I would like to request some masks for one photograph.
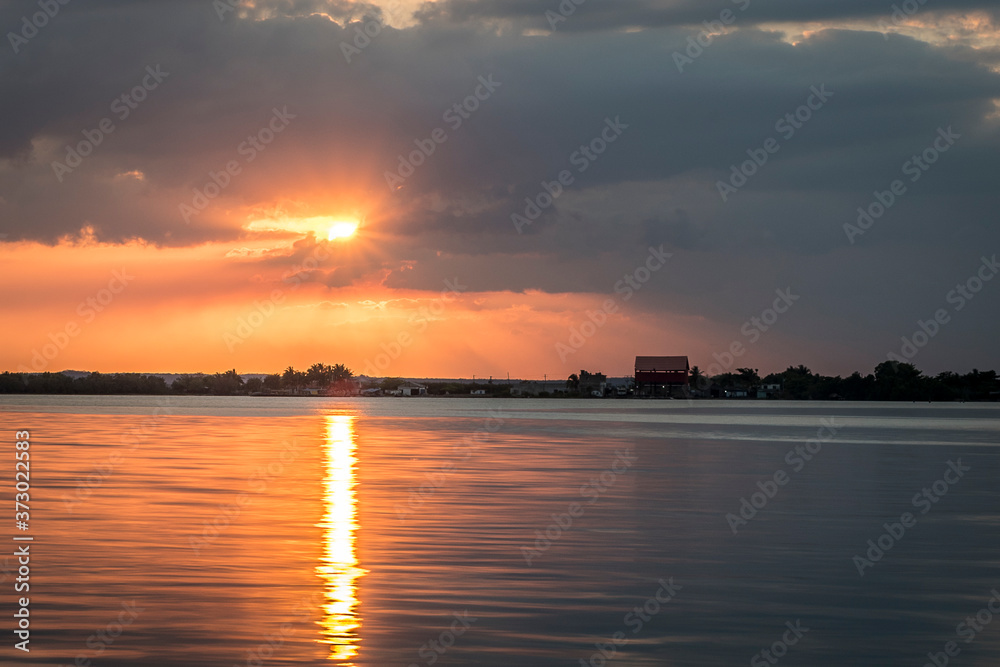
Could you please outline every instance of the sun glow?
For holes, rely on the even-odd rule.
[[[292,218],[288,217],[257,219],[250,222],[245,226],[246,231],[259,232],[270,232],[300,234],[312,234],[319,238],[330,240],[347,239],[355,234],[360,224],[357,220],[327,216],[317,216],[306,218]]]
[[[354,235],[358,229],[359,223],[352,221],[337,221],[329,226],[328,235],[328,240],[345,239]]]

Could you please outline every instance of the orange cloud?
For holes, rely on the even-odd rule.
[[[213,243],[192,248],[161,248],[142,243],[44,246],[30,243],[0,245],[0,259],[8,269],[1,285],[8,297],[0,308],[3,321],[10,323],[0,355],[0,368],[21,371],[98,370],[104,372],[214,372],[236,367],[240,372],[278,372],[289,364],[300,368],[316,361],[345,363],[357,373],[398,376],[559,377],[586,368],[617,375],[627,374],[635,353],[703,349],[697,319],[670,318],[623,307],[585,337],[585,343],[561,359],[555,345],[570,341],[574,331],[589,333],[588,312],[598,312],[609,295],[490,292],[467,292],[460,278],[447,280],[436,290],[390,289],[375,278],[336,288],[296,280],[283,265],[270,264],[241,247]]]

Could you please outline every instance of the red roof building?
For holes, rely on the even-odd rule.
[[[635,362],[635,381],[637,385],[687,385],[689,381],[689,372],[690,368],[687,356],[637,356]]]

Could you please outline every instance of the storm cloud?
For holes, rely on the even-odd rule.
[[[802,340],[863,346],[873,360],[987,255],[1000,249],[996,176],[1000,171],[996,8],[974,0],[919,7],[900,34],[878,28],[892,21],[892,7],[863,2],[584,2],[555,26],[545,12],[560,12],[558,2],[449,0],[422,4],[406,24],[388,24],[379,3],[290,1],[243,3],[223,13],[211,2],[96,2],[67,4],[25,41],[7,39],[0,60],[0,228],[9,241],[30,240],[51,244],[85,233],[102,242],[144,241],[169,247],[245,239],[247,216],[286,201],[292,206],[321,192],[358,202],[383,237],[379,252],[302,276],[332,288],[386,272],[389,286],[435,290],[444,276],[462,272],[475,291],[607,292],[656,245],[674,253],[672,263],[634,301],[639,310],[709,319],[731,329],[767,305],[773,290],[790,286],[804,296],[784,330]],[[997,322],[995,307],[971,308],[952,329],[965,351],[940,354],[957,362],[998,359],[990,344]],[[0,27],[18,36],[38,5],[19,1],[0,8]],[[906,189],[858,235],[850,228],[898,179]],[[966,27],[942,41],[933,24],[945,19]],[[727,9],[736,18],[723,31],[702,32]],[[301,248],[288,255],[238,261],[297,264]],[[53,165],[69,165],[81,141],[92,149],[68,172]],[[956,138],[945,151],[928,152],[943,133]],[[148,67],[167,74],[150,90]],[[288,120],[279,133],[269,125],[276,112]],[[924,168],[910,162],[926,154],[936,158]],[[855,341],[857,329],[875,333]]]

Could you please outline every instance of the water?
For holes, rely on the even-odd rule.
[[[960,652],[950,665],[1000,665],[1000,622],[957,627],[985,607],[1000,584],[1000,405],[518,400],[9,396],[0,398],[0,427],[9,468],[2,485],[12,487],[14,430],[31,430],[31,529],[5,533],[31,536],[30,655],[14,650],[10,630],[0,652],[2,665],[212,666],[259,665],[811,665],[923,665],[953,640]],[[915,520],[861,576],[856,561],[907,511]],[[15,606],[13,559],[8,557],[0,586],[8,629]],[[738,519],[742,497],[763,505],[751,519]],[[913,500],[927,486],[935,501]]]

